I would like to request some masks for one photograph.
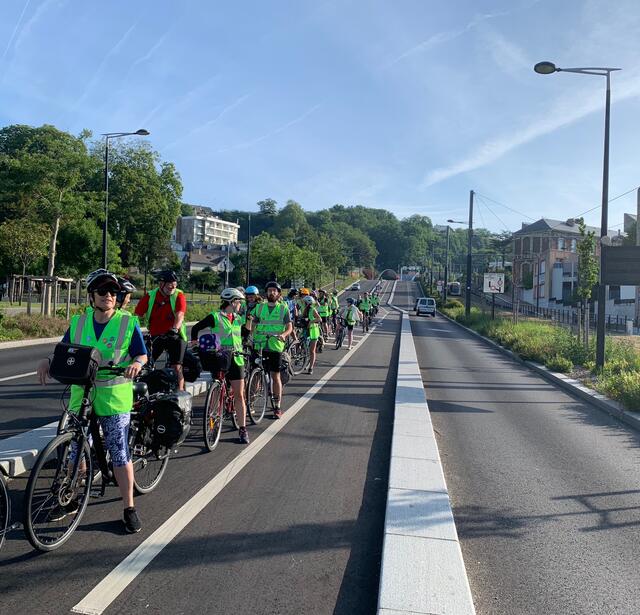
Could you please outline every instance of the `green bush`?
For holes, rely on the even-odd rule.
[[[560,355],[556,355],[545,362],[546,367],[553,371],[557,372],[568,373],[572,371],[573,367],[572,362],[568,359]]]
[[[628,409],[634,411],[640,411],[640,372],[636,371],[630,371],[617,374],[609,375],[604,374],[596,380],[596,389],[609,397],[621,402]]]
[[[4,316],[0,322],[0,341],[5,341],[22,339],[43,338],[62,336],[70,324],[65,319],[56,317],[48,318],[37,315],[18,314],[14,316]]]

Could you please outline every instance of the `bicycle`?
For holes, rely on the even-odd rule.
[[[94,379],[85,385],[80,408],[78,414],[67,412],[67,419],[63,429],[40,453],[29,477],[24,497],[24,528],[28,539],[34,548],[47,552],[59,548],[70,538],[84,515],[94,484],[100,481],[100,496],[104,495],[108,482],[115,482],[107,453],[104,448],[90,398],[94,383]],[[146,383],[134,383],[134,393],[137,397],[132,412],[129,440],[134,468],[134,487],[138,493],[148,493],[156,487],[166,470],[170,452],[166,447],[152,447],[149,426],[152,419],[147,405],[151,400],[146,394]],[[116,367],[98,368],[98,373],[117,375],[123,375],[126,368]],[[53,514],[56,508],[67,509],[72,506],[77,509],[59,519]]]
[[[362,315],[362,327],[363,333],[369,331],[369,327],[370,321],[369,313],[363,310]]]
[[[17,528],[18,524],[10,525],[11,521],[11,503],[7,488],[6,480],[0,472],[0,550],[4,544],[6,534],[10,531]]]
[[[346,321],[340,317],[338,324],[339,324],[339,329],[337,330],[335,342],[335,349],[337,350],[341,348],[346,334]]]

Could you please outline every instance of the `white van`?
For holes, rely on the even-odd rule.
[[[426,297],[422,297],[417,300],[415,310],[417,315],[419,316],[423,314],[427,315],[436,316],[436,303],[435,299]]]

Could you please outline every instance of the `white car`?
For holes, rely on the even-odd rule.
[[[350,290],[354,291],[358,291],[362,288],[361,287],[359,283],[355,283],[351,286]]]
[[[435,299],[426,297],[422,297],[417,300],[415,308],[416,313],[417,317],[423,314],[427,315],[436,316],[436,303]]]

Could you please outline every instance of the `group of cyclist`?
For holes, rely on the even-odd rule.
[[[149,358],[138,318],[145,317],[148,324],[154,362],[165,350],[168,356],[167,364],[177,372],[179,389],[184,390],[183,363],[187,347],[198,347],[201,332],[208,328],[221,348],[232,356],[226,376],[232,387],[240,442],[247,445],[250,441],[246,426],[245,371],[245,347],[261,351],[263,368],[271,374],[273,415],[276,420],[282,416],[282,385],[281,372],[284,352],[289,342],[303,335],[308,343],[309,359],[307,373],[312,375],[318,351],[331,332],[346,327],[348,338],[347,348],[351,351],[355,324],[374,316],[379,302],[377,294],[364,293],[357,301],[350,297],[341,309],[336,291],[292,289],[284,300],[279,282],[271,281],[266,284],[264,298],[255,286],[244,288],[227,288],[222,291],[220,307],[195,324],[188,339],[185,326],[186,296],[177,286],[177,277],[173,271],[162,271],[157,275],[158,287],[145,294],[132,314],[126,309],[135,289],[130,281],[104,269],[91,272],[86,280],[89,306],[83,313],[73,316],[62,342],[95,347],[101,353],[101,367],[112,365],[127,368],[123,376],[97,381],[93,403],[95,414],[100,424],[124,505],[123,522],[127,533],[140,532],[141,526],[133,501],[133,471],[128,442],[130,414],[133,403],[133,381]],[[69,406],[70,412],[79,412],[84,387],[72,385]],[[49,375],[50,357],[38,363],[37,374],[43,386]],[[60,519],[76,512],[70,504],[53,513]]]

